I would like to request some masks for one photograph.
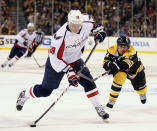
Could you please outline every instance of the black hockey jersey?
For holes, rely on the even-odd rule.
[[[137,53],[132,45],[130,45],[129,49],[122,55],[121,55],[118,53],[117,44],[114,45],[109,48],[108,47],[107,53],[104,59],[104,62],[103,67],[107,66],[107,62],[109,61],[116,62],[119,66],[120,67],[120,71],[125,71],[127,73],[129,78],[132,79],[137,75],[137,73],[142,71],[143,69],[144,71],[144,67],[140,59],[139,57],[138,59]]]

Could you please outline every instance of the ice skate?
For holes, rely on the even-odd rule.
[[[15,64],[13,63],[9,63],[8,66],[11,67]]]
[[[3,68],[8,64],[4,63],[0,66]]]
[[[1,66],[2,68],[6,67],[9,61],[8,58]]]
[[[146,95],[147,94],[141,94],[139,95],[140,97],[141,103],[144,104],[146,103],[146,98],[147,100]]]
[[[20,59],[16,56],[11,60],[13,61],[9,62],[8,66],[11,67]]]
[[[102,105],[98,107],[95,107],[96,110],[98,115],[104,120],[107,120],[105,119],[109,118],[109,114],[105,112],[105,111]]]
[[[25,102],[30,98],[26,96],[26,91],[25,90],[21,92],[20,93],[16,103],[16,109],[19,111],[21,111]]]
[[[113,107],[115,103],[115,101],[109,100],[109,101],[106,106],[109,108],[113,108]]]

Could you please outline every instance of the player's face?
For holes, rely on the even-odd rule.
[[[41,33],[42,31],[41,27],[40,29],[39,27],[37,30],[38,33]]]
[[[33,33],[34,29],[34,27],[28,27],[28,33],[31,34]]]
[[[79,33],[80,30],[82,25],[81,24],[77,24],[69,23],[69,29],[74,33]]]
[[[122,56],[129,48],[129,47],[125,45],[126,46],[122,45],[118,45],[118,51]]]

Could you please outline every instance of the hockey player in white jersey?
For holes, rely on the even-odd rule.
[[[43,31],[42,33],[42,29],[39,25],[36,32],[35,30],[36,35],[36,39],[35,43],[32,48],[29,48],[28,51],[27,55],[24,57],[31,57],[32,55],[36,50],[38,46],[42,44],[45,38],[45,35]]]
[[[11,50],[9,55],[6,60],[1,66],[2,68],[6,66],[8,63],[9,67],[12,67],[25,53],[28,48],[32,48],[33,44],[35,43],[36,35],[34,31],[34,25],[33,23],[29,23],[27,26],[27,29],[24,29],[20,31],[17,35],[14,45]]]
[[[47,97],[51,94],[53,90],[58,88],[61,81],[64,75],[65,74],[66,74],[69,82],[72,86],[78,86],[78,83],[84,87],[84,90],[87,96],[96,110],[98,114],[101,118],[105,120],[109,117],[109,114],[105,112],[104,108],[99,100],[99,92],[94,82],[91,82],[83,78],[77,76],[77,72],[80,71],[81,67],[84,65],[84,61],[81,59],[86,41],[90,34],[93,33],[95,34],[95,40],[101,42],[105,39],[106,35],[107,34],[103,31],[103,27],[99,24],[96,24],[93,20],[89,15],[84,15],[78,10],[71,10],[68,15],[68,22],[63,25],[56,33],[53,37],[52,40],[49,56],[46,63],[45,70],[44,78],[43,79],[42,84],[37,84],[28,89],[25,90],[21,92],[18,98],[16,105],[17,110],[21,111],[25,102],[25,101],[31,98]],[[88,68],[89,67],[84,67],[81,73],[92,79],[93,79]]]

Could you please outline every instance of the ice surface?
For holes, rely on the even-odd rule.
[[[135,93],[129,81],[124,84],[123,89],[116,103],[114,108],[111,110],[105,109],[109,112],[110,116],[109,120],[104,121],[97,115],[89,100],[87,99],[82,87],[80,86],[76,88],[72,86],[58,102],[46,115],[37,125],[34,129],[28,126],[41,115],[56,99],[63,91],[68,85],[66,78],[64,78],[58,90],[56,90],[52,93],[50,97],[37,99],[32,99],[27,101],[22,111],[18,112],[15,108],[17,97],[20,91],[30,87],[38,83],[40,84],[42,80],[44,72],[44,68],[39,68],[36,64],[33,58],[25,59],[27,58],[22,58],[14,67],[10,68],[8,67],[4,69],[0,68],[0,131],[63,131],[117,131],[156,131],[157,129],[157,79],[156,75],[157,73],[155,69],[157,64],[153,59],[155,59],[157,55],[153,54],[139,54],[142,58],[143,62],[151,71],[147,77],[148,92],[147,95],[147,102],[144,106],[140,102],[139,96]],[[101,100],[104,105],[106,104],[109,96],[109,92],[112,81],[112,77],[108,76],[103,76],[105,77],[99,79],[96,83],[100,92]],[[35,55],[40,64],[44,64],[47,56],[47,51],[38,51]],[[0,64],[4,61],[7,56],[9,51],[0,50]],[[102,56],[98,53],[92,56],[98,61],[102,61],[104,52]],[[98,74],[94,74],[95,76],[101,73],[101,71],[97,71]],[[92,60],[89,65],[92,69]]]

